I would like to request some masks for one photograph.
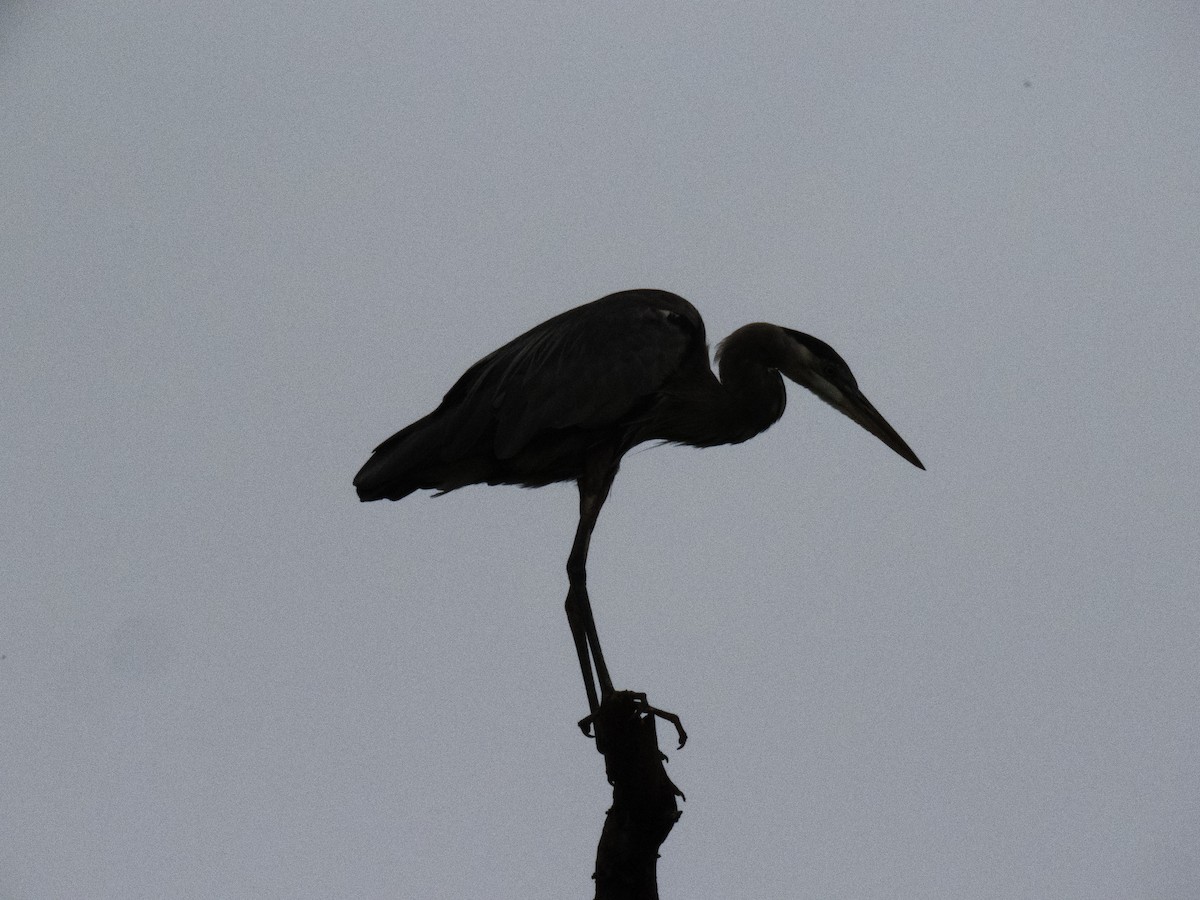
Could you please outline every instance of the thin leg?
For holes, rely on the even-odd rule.
[[[614,690],[600,644],[592,612],[590,601],[585,592],[584,610],[586,618],[587,636],[596,670],[596,674],[600,690],[600,696],[601,700],[612,694]]]
[[[586,585],[586,564],[591,535],[616,473],[617,468],[613,467],[597,480],[585,477],[580,479],[580,517],[567,568],[570,585],[566,602],[566,611],[576,647],[591,713],[596,713],[602,700],[614,691],[600,645]]]
[[[565,606],[569,625],[575,645],[588,700],[589,710],[593,715],[599,708],[595,682],[593,676],[588,646],[587,628],[581,608],[586,602],[586,589],[582,590],[584,600],[573,585],[569,590]]]

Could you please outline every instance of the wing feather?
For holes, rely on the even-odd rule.
[[[541,431],[574,427],[601,428],[615,423],[642,404],[664,385],[698,344],[704,346],[703,323],[695,309],[685,300],[667,292],[641,290],[614,294],[556,316],[496,350],[473,365],[447,393],[442,407],[458,407],[460,424],[468,426],[459,434],[464,445],[472,443],[490,425],[495,424],[495,453],[498,458],[511,458]]]

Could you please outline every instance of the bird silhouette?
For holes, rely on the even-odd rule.
[[[804,387],[868,431],[917,468],[925,466],[860,391],[849,367],[831,347],[808,334],[766,323],[745,324],[720,343],[715,356],[719,374],[712,372],[702,317],[686,299],[662,290],[642,289],[616,293],[557,315],[482,358],[462,375],[435,410],[379,444],[353,480],[361,501],[398,500],[422,488],[444,493],[477,483],[536,486],[575,480],[580,495],[579,521],[567,563],[569,586],[565,605],[592,715],[614,690],[600,645],[586,585],[586,565],[591,535],[625,452],[644,442],[655,441],[700,447],[740,443],[764,431],[780,418],[787,402],[783,376]]]

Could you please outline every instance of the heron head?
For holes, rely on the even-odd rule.
[[[779,371],[791,380],[802,386],[861,426],[915,466],[924,469],[923,464],[905,442],[862,393],[850,368],[835,350],[823,341],[804,333],[784,328],[784,351]]]

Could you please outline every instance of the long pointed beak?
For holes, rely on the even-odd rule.
[[[875,436],[905,459],[924,471],[924,466],[908,445],[859,390],[853,389],[841,388],[839,400],[830,400],[832,405],[866,430]]]

